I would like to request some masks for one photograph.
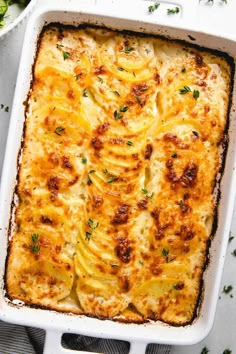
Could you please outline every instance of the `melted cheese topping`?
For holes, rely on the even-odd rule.
[[[226,125],[230,86],[230,68],[226,61],[218,56],[173,42],[151,37],[144,37],[88,27],[77,29],[49,26],[42,33],[33,75],[33,84],[29,97],[24,144],[21,159],[17,192],[19,202],[16,210],[15,221],[7,267],[7,288],[10,299],[19,299],[27,303],[70,312],[129,321],[160,320],[177,325],[187,324],[193,320],[200,293],[201,278],[206,260],[207,245],[212,232],[216,203],[214,188],[221,164],[220,149]]]

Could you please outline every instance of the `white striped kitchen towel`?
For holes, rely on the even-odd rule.
[[[0,354],[42,354],[44,344],[45,332],[39,329],[28,327],[24,327],[10,324],[0,321]],[[129,343],[122,341],[101,339],[72,334],[64,334],[62,340],[62,346],[68,349],[81,350],[92,352],[100,352],[106,354],[128,354],[129,350]],[[146,354],[170,354],[171,346],[161,345],[156,345],[150,344],[147,349]]]

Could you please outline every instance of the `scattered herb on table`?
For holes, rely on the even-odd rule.
[[[151,13],[158,9],[158,8],[160,5],[160,3],[156,2],[154,4],[149,6],[148,8],[148,12]]]
[[[209,353],[209,350],[206,346],[202,349],[201,354],[205,354]]]
[[[222,354],[231,354],[233,352],[231,350],[227,349],[225,349]]]
[[[175,7],[170,9],[168,7],[167,12],[167,14],[176,14],[180,12],[180,8],[179,7]]]
[[[223,291],[222,292],[226,294],[228,294],[233,290],[233,286],[231,285],[226,286],[226,284],[223,288]]]

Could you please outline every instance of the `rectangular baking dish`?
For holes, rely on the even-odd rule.
[[[137,354],[145,353],[146,346],[150,343],[155,343],[175,345],[189,345],[201,341],[209,332],[213,324],[227,244],[234,204],[236,175],[235,171],[236,161],[236,149],[235,145],[236,125],[235,105],[236,99],[236,86],[234,82],[232,102],[230,113],[229,142],[224,174],[221,181],[221,194],[218,217],[218,228],[210,248],[210,262],[204,274],[203,300],[198,312],[198,316],[191,325],[180,327],[173,327],[160,322],[152,322],[144,324],[128,324],[68,314],[60,313],[53,311],[26,307],[20,302],[15,301],[11,302],[5,297],[4,284],[5,262],[7,257],[8,231],[12,200],[16,182],[17,172],[17,160],[22,137],[24,122],[24,105],[30,86],[32,69],[38,36],[45,23],[56,22],[71,24],[90,23],[104,26],[114,29],[122,29],[158,34],[170,38],[179,39],[205,47],[228,53],[236,61],[236,43],[231,39],[209,34],[197,31],[193,14],[198,1],[179,0],[172,6],[179,5],[182,11],[173,19],[161,13],[156,25],[156,18],[148,14],[147,7],[153,2],[142,0],[135,1],[135,11],[128,11],[126,1],[109,2],[103,1],[95,3],[71,2],[61,5],[43,7],[34,13],[27,26],[12,112],[1,184],[0,199],[0,283],[0,318],[4,321],[42,328],[47,331],[45,347],[45,353],[64,353],[69,352],[61,347],[61,337],[63,333],[75,333],[103,338],[122,339],[131,342],[130,353]]]

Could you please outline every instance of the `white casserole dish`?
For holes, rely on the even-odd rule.
[[[221,197],[219,209],[218,228],[210,249],[210,263],[204,274],[204,292],[203,301],[197,317],[192,324],[184,327],[175,327],[166,325],[160,322],[152,322],[145,324],[127,324],[91,318],[84,316],[70,315],[47,310],[29,308],[21,304],[13,304],[5,297],[4,286],[5,263],[7,254],[8,230],[12,199],[16,181],[17,171],[17,158],[20,147],[24,121],[24,102],[27,96],[31,79],[31,68],[34,60],[37,38],[44,24],[51,22],[58,22],[76,24],[83,22],[103,25],[115,29],[124,29],[158,34],[191,42],[190,35],[194,40],[194,44],[226,52],[236,61],[236,42],[229,39],[197,32],[191,14],[197,2],[178,1],[177,5],[181,5],[181,14],[175,17],[167,17],[164,13],[160,14],[159,25],[155,24],[156,18],[147,14],[147,8],[152,2],[139,0],[135,2],[135,13],[129,12],[125,1],[114,2],[108,7],[105,0],[94,5],[84,3],[76,4],[70,1],[65,5],[52,8],[48,7],[35,12],[28,25],[26,33],[14,100],[2,178],[0,196],[0,240],[1,244],[0,255],[0,277],[1,281],[0,306],[0,318],[5,321],[42,328],[47,331],[45,353],[64,353],[69,352],[61,347],[61,339],[62,333],[78,333],[84,335],[107,338],[122,339],[131,342],[130,353],[137,354],[145,353],[145,349],[148,343],[159,343],[175,345],[190,345],[202,340],[209,332],[213,324],[219,289],[234,203],[236,175],[235,171],[236,159],[235,137],[236,129],[235,107],[233,103],[230,112],[229,145],[224,174],[221,183]],[[233,88],[233,101],[236,93],[236,84]]]

